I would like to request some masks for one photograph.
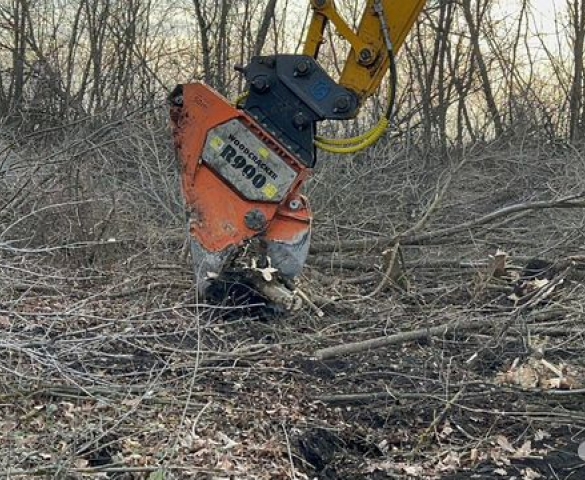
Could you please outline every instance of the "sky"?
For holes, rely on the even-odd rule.
[[[567,0],[529,0],[531,8],[531,12],[530,29],[533,35],[529,42],[531,48],[537,57],[542,49],[542,41],[553,52],[558,52],[564,43],[559,44],[559,32],[564,33],[560,36],[565,42],[566,38],[564,32],[567,27],[566,13],[567,9]],[[520,10],[520,0],[511,0],[513,1],[500,0],[500,12],[503,17],[509,15],[515,19]]]
[[[563,11],[566,7],[566,0],[532,0],[533,9],[535,12],[535,18],[547,31],[554,31],[554,24],[557,11]]]
[[[533,30],[541,35],[548,36],[555,34],[555,22],[559,17],[559,13],[566,11],[566,4],[567,0],[529,0],[533,14]],[[499,0],[500,7],[499,9],[502,16],[512,15],[515,12],[519,12],[520,4],[520,0]],[[293,11],[298,15],[305,12],[310,0],[292,0]]]
[[[531,31],[534,37],[530,39],[530,46],[535,49],[535,52],[538,57],[538,50],[542,48],[541,41],[544,41],[552,51],[558,50],[558,37],[556,32],[563,31],[566,27],[565,13],[567,9],[567,0],[528,0],[530,6],[531,16]],[[502,19],[511,18],[514,22],[520,10],[521,0],[494,0],[500,7],[494,10],[494,15],[498,15]],[[293,10],[298,13],[306,11],[309,0],[292,0]],[[337,4],[342,4],[343,0],[337,0]],[[365,0],[361,2],[365,5]]]
[[[555,31],[555,21],[557,20],[559,12],[564,12],[566,8],[566,0],[531,0],[532,9],[534,16],[535,26],[545,34],[553,34]],[[509,2],[517,5],[519,2]]]

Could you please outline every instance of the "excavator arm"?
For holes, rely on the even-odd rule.
[[[399,51],[427,0],[402,1],[398,0],[367,0],[357,32],[354,32],[338,12],[333,0],[311,0],[313,15],[308,28],[303,53],[314,58],[318,58],[320,48],[324,41],[324,33],[327,23],[332,23],[339,35],[351,45],[351,50],[346,60],[341,76],[338,81],[339,84],[355,92],[362,101],[374,94],[378,89],[390,66],[391,56]]]
[[[302,303],[295,284],[308,255],[312,216],[308,201],[301,193],[303,185],[311,173],[316,161],[316,146],[334,153],[349,153],[371,146],[384,132],[390,119],[395,88],[391,90],[388,112],[373,130],[351,139],[325,139],[317,136],[317,124],[324,120],[347,120],[357,116],[365,99],[376,93],[386,73],[390,69],[392,83],[396,78],[394,55],[400,48],[424,5],[424,0],[368,0],[357,31],[353,31],[344,20],[332,0],[311,0],[313,14],[302,55],[274,55],[253,57],[248,65],[237,69],[246,77],[247,92],[235,106],[205,84],[197,83],[177,86],[170,96],[173,137],[181,168],[182,188],[188,215],[187,225],[198,290],[202,297],[213,302],[240,306],[244,303],[259,304],[278,311],[298,309]],[[318,61],[328,22],[352,46],[339,79],[333,79]]]

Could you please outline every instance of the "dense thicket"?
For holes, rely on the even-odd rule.
[[[233,99],[245,88],[233,66],[246,63],[254,53],[301,52],[302,31],[310,15],[309,3],[291,0],[0,0],[0,246],[68,245],[131,237],[170,239],[169,228],[177,228],[177,239],[183,239],[181,197],[168,126],[167,94],[175,85],[199,79]],[[512,168],[511,178],[530,185],[530,196],[545,198],[573,193],[581,177],[568,172],[581,170],[580,155],[568,161],[555,157],[565,169],[554,173],[564,179],[560,190],[540,175],[553,154],[578,146],[585,123],[583,58],[585,27],[585,0],[550,3],[549,12],[539,12],[529,0],[498,2],[493,0],[430,1],[399,56],[397,113],[388,141],[368,153],[369,170],[353,169],[362,159],[322,163],[314,188],[310,187],[321,220],[336,215],[332,208],[347,222],[346,203],[334,201],[339,191],[334,185],[349,175],[353,182],[374,172],[390,212],[373,220],[382,229],[406,226],[424,211],[444,179],[454,174],[457,165],[471,154],[486,155],[476,150],[495,143],[500,148],[520,148],[517,154],[503,154],[502,160],[480,163],[496,170],[495,176]],[[342,64],[347,47],[333,31],[328,31],[320,59],[332,73]],[[367,103],[358,122],[336,127],[353,134],[371,123],[384,107],[384,87],[380,98]],[[337,2],[350,23],[357,23],[365,3],[347,0]],[[364,201],[380,212],[378,187],[367,201],[363,187],[355,185]],[[530,157],[530,162],[507,162],[506,155]],[[527,154],[521,145],[532,144],[536,153]]]

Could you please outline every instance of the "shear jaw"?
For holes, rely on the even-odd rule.
[[[286,312],[298,311],[302,306],[302,299],[297,293],[293,280],[281,274],[280,270],[273,265],[271,257],[262,253],[258,253],[251,243],[240,249],[232,247],[221,252],[207,252],[197,241],[191,240],[191,249],[199,295],[210,303],[229,306],[256,306],[260,308],[264,305],[275,311]]]

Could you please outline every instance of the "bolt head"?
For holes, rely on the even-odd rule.
[[[294,199],[289,202],[289,209],[295,211],[299,210],[302,206],[302,202],[298,199]]]
[[[293,117],[292,124],[293,122],[294,127],[298,129],[298,130],[302,130],[309,125],[309,120],[306,115],[302,112],[297,112]]]
[[[311,65],[309,61],[307,60],[301,60],[296,64],[294,73],[298,76],[305,76],[309,74],[311,70]]]
[[[269,90],[270,87],[268,79],[265,75],[257,75],[251,82],[251,88],[257,93],[264,93]]]
[[[334,102],[334,111],[337,112],[342,113],[348,111],[351,105],[351,103],[350,99],[347,95],[343,95],[338,97],[337,97]]]
[[[363,64],[369,64],[373,59],[373,55],[371,50],[367,48],[363,48],[359,53],[359,62]]]
[[[252,230],[259,231],[264,230],[266,226],[267,222],[266,217],[263,212],[257,209],[255,209],[250,211],[246,214],[244,219],[246,226]]]

